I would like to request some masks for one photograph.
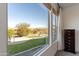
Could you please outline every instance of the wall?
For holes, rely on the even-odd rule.
[[[69,7],[62,10],[62,15],[63,25],[63,29],[75,29],[76,30],[75,37],[76,35],[75,40],[75,44],[76,48],[75,46],[76,52],[79,52],[79,5],[77,5],[75,6]]]
[[[6,29],[7,25],[6,21],[7,23],[6,18],[7,20],[6,13],[6,4],[2,3],[0,3],[0,56],[3,55],[7,55],[7,50],[6,52],[7,48],[7,41],[6,37],[7,39],[6,35],[8,34],[6,34],[7,32],[6,30],[7,28]]]

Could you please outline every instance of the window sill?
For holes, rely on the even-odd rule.
[[[56,40],[51,44],[44,45],[46,46],[43,48],[38,52],[33,55],[34,56],[41,56],[48,48],[49,50],[49,46],[50,47],[56,43],[58,41]]]
[[[42,49],[43,46],[44,46],[46,45],[41,46],[42,45],[35,47],[31,49],[20,52],[13,55],[14,56],[32,56],[36,53],[41,49]]]

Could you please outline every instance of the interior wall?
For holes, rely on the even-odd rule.
[[[75,29],[75,37],[76,35],[75,40],[75,48],[76,52],[79,52],[79,5],[74,6],[70,7],[69,7],[62,10],[62,15],[63,25],[63,29]]]
[[[6,19],[7,19],[6,13],[7,9],[6,10],[7,6],[6,8],[7,4],[3,3],[0,3],[0,56],[3,55],[7,55],[7,30],[6,32],[7,28],[7,23]]]

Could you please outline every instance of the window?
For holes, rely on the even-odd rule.
[[[30,3],[32,4],[28,3],[30,4],[26,3],[27,4],[23,3],[25,4],[21,3],[17,4],[9,3],[8,6],[8,55],[25,55],[23,54],[28,55],[32,55],[39,51],[43,47],[47,44],[48,44],[47,40],[48,42],[48,10],[44,5],[40,4],[36,4],[32,3],[34,4]],[[19,53],[22,52],[25,51],[24,53]]]
[[[54,42],[57,38],[57,17],[53,12],[52,17],[52,42]]]

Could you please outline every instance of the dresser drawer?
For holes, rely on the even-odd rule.
[[[72,33],[65,33],[64,35],[68,37],[68,36],[72,36],[71,37],[75,35]]]

